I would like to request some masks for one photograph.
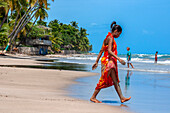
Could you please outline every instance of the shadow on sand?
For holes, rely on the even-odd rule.
[[[111,104],[120,104],[120,107],[124,107],[128,108],[128,106],[124,104],[120,103],[120,101],[116,101],[108,100],[103,100],[102,103]]]
[[[103,100],[102,103],[112,104],[119,103],[121,102],[117,101],[107,100]]]

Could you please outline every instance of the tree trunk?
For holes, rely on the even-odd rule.
[[[32,11],[31,16],[32,14],[34,15],[32,17],[28,18],[28,20],[24,21],[26,22],[22,24],[24,25],[19,28],[11,39],[13,40],[17,35],[26,25],[35,15],[38,10],[37,8],[37,10],[34,14],[33,13]]]
[[[35,4],[33,8],[31,8],[31,7],[27,10],[28,14],[25,13],[23,17],[21,19],[17,26],[10,35],[10,36],[7,36],[12,38],[10,38],[10,39],[8,44],[3,52],[3,53],[7,53],[6,52],[12,41],[17,35],[26,25],[35,15],[39,8],[36,10],[33,10],[34,9],[35,8]],[[27,17],[29,18],[26,18],[29,13],[30,8],[32,10],[34,11],[31,11],[33,12]],[[36,11],[34,14],[33,13],[35,11]],[[33,14],[32,18],[31,16]],[[12,36],[13,34],[13,37],[11,37]],[[25,15],[25,19],[24,17]]]
[[[13,35],[20,24],[22,21],[23,23],[23,18],[25,20],[26,17],[28,12],[31,10],[31,7],[29,7],[25,14],[24,14],[15,28],[8,37],[9,38]]]
[[[36,18],[36,19],[31,27],[26,35],[26,39],[28,35],[32,29],[32,28],[37,20],[39,18]]]
[[[13,29],[14,30],[16,26],[17,21],[22,8],[22,5],[18,13],[17,14],[17,18],[16,16],[15,23]]]
[[[2,23],[1,21],[0,29],[0,31],[7,18],[8,17],[9,9],[8,9],[7,13],[3,19]]]

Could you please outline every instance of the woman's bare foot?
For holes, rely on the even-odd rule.
[[[131,99],[131,95],[129,98],[123,98],[121,101],[121,103],[123,103]]]
[[[95,98],[90,98],[90,102],[91,101],[95,103],[103,103]]]

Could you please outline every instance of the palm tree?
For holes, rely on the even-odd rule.
[[[81,27],[80,29],[79,38],[78,37],[79,41],[78,39],[79,45],[78,46],[80,47],[78,47],[81,51],[85,51],[85,52],[89,51],[90,45],[89,46],[89,41],[87,37],[88,34],[86,32],[87,30]]]
[[[5,46],[8,41],[8,38],[7,37],[9,28],[8,24],[5,23],[5,25],[4,23],[0,31],[0,46]]]
[[[78,23],[75,22],[77,21],[73,21],[71,22],[70,22],[73,27],[78,28]]]
[[[35,15],[35,19],[31,27],[27,33],[26,35],[26,39],[31,30],[34,25],[38,19],[39,17],[40,19],[40,21],[46,19],[44,18],[48,18],[48,14],[46,10],[47,10],[51,9],[49,8],[46,9],[45,6],[44,4],[43,6],[39,8]],[[48,5],[49,7],[49,4]]]
[[[26,6],[26,0],[0,0],[0,8],[3,9],[1,10],[5,12],[5,15],[2,22],[1,21],[0,30],[2,26],[6,20],[9,12],[10,10],[12,16],[13,11],[17,11],[19,14],[19,10],[20,11],[22,6]]]
[[[26,12],[25,13],[21,18],[16,27],[15,28],[8,37],[10,38],[10,39],[7,46],[3,52],[5,53],[10,45],[11,43],[22,29],[26,26],[28,22],[32,20],[32,19],[36,14],[41,7],[43,7],[43,4],[47,10],[47,0],[30,0],[28,4],[29,4],[29,5]],[[39,6],[38,7],[38,8],[35,7]],[[17,0],[19,1],[21,0]],[[55,0],[51,0],[53,1]]]
[[[9,2],[8,2],[5,0],[0,0],[0,10],[3,11],[1,12],[5,14],[3,20],[1,22],[0,27],[0,31],[2,27],[6,20],[10,9],[9,6]]]
[[[91,49],[92,51],[92,44],[91,46],[87,37],[88,33],[87,35],[87,30],[83,28],[77,29],[79,24],[74,21],[70,22],[72,23],[68,25],[66,24],[61,23],[57,20],[53,20],[55,21],[51,21],[48,26],[51,28],[52,28],[52,35],[53,33],[54,37],[58,37],[62,39],[62,44],[58,44],[56,45],[60,45],[62,49],[73,49],[77,51],[86,52],[90,51]],[[55,40],[54,38],[53,40]],[[69,48],[70,47],[72,48]]]
[[[50,40],[52,43],[52,49],[56,51],[60,51],[61,47],[62,43],[63,45],[63,41],[60,37],[56,37],[52,36],[51,38],[50,36]]]

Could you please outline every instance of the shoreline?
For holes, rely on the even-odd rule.
[[[129,112],[120,108],[121,107],[107,105],[105,104],[95,104],[91,102],[74,98],[68,96],[68,91],[64,90],[67,88],[72,84],[80,84],[75,81],[78,78],[90,76],[95,76],[96,74],[97,73],[85,72],[60,70],[42,69],[21,68],[5,67],[0,67],[1,71],[0,76],[0,106],[1,106],[0,110],[1,112],[10,113],[30,113],[34,112],[39,113],[52,113],[56,112],[61,113],[88,113],[86,112],[93,113],[97,113],[95,112],[101,113],[105,112],[112,113],[117,112],[122,113],[126,113]],[[30,65],[33,64],[33,65],[37,65],[38,61],[34,61],[34,59],[17,59],[9,58],[5,59],[0,57],[0,64],[12,64],[25,65],[26,63]]]
[[[166,97],[168,96],[170,91],[169,89],[170,87],[169,82],[170,78],[169,74],[164,74],[160,73],[154,74],[156,73],[141,72],[131,71],[129,72],[125,70],[120,70],[119,72],[120,84],[122,92],[125,97],[127,97],[131,96],[132,98],[130,101],[123,104],[122,108],[131,111],[129,112],[142,113],[159,113],[161,112],[168,113],[169,109],[168,105],[170,104]],[[96,83],[98,82],[99,76],[91,76],[87,77],[79,78],[75,81],[77,81],[81,83],[81,85],[72,85],[71,88],[74,93],[71,94],[72,97],[85,100],[87,101],[94,90],[95,84]],[[98,100],[103,102],[104,103],[114,106],[120,106],[121,104],[118,96],[114,88],[114,86],[111,86],[111,87],[103,89],[97,97]],[[78,91],[73,89],[79,89]]]

